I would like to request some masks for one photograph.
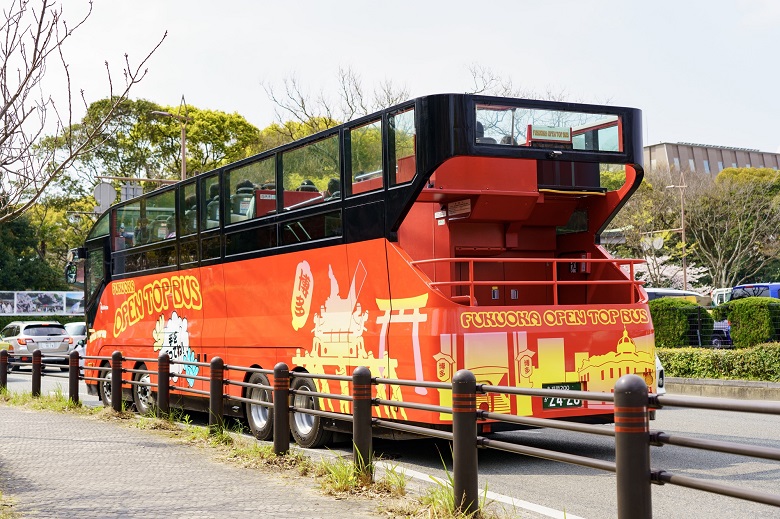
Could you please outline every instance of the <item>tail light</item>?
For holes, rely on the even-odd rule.
[[[69,344],[73,344],[73,339],[70,337],[69,336],[66,340],[67,343]]]
[[[20,346],[25,346],[25,345],[34,343],[33,339],[17,338],[17,341]]]

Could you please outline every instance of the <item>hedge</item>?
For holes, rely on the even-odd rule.
[[[670,377],[746,380],[780,382],[780,343],[767,343],[751,347],[731,350],[703,348],[656,348],[656,352],[664,367],[665,376]]]
[[[734,300],[719,306],[714,309],[715,318],[719,320],[727,318],[731,325],[731,335],[734,347],[739,348],[751,347],[760,344],[780,340],[780,303],[776,298],[762,297],[749,297],[747,298]]]
[[[677,347],[707,345],[710,343],[714,322],[712,316],[702,307],[685,299],[670,297],[663,297],[650,301],[648,304],[655,331],[655,341],[657,347]]]

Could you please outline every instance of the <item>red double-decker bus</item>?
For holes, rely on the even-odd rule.
[[[207,361],[218,355],[229,365],[271,369],[282,360],[295,372],[349,375],[359,365],[384,378],[447,382],[458,369],[471,369],[481,384],[610,392],[620,375],[638,373],[655,388],[654,334],[644,292],[634,279],[633,260],[613,260],[600,244],[600,233],[642,181],[641,111],[629,108],[452,94],[418,98],[114,206],[100,217],[86,240],[85,298],[89,335],[87,356],[108,356],[117,349],[130,358],[149,358],[165,352],[174,360],[173,392],[186,407],[205,408],[208,401],[186,389],[209,389],[194,376],[208,376],[208,369],[175,361]],[[478,401],[479,407],[490,411],[592,422],[612,422],[612,404],[498,394]],[[292,423],[294,438],[303,446],[326,444],[339,421],[298,413]],[[416,387],[379,385],[376,396],[399,401],[450,406],[450,392]],[[451,426],[451,416],[403,407],[377,407],[379,417],[438,428]],[[245,418],[256,437],[267,440],[273,432],[267,408],[235,400],[225,408]],[[349,414],[350,403],[298,395],[296,405]],[[347,383],[296,377],[294,387],[347,394]],[[132,398],[141,412],[155,399],[148,386],[132,385]],[[270,401],[269,392],[228,385],[230,396]],[[227,370],[226,377],[268,385],[266,376]],[[88,387],[109,402],[110,380]],[[98,361],[86,360],[87,377],[106,376],[94,368]],[[483,433],[495,424],[479,423]]]

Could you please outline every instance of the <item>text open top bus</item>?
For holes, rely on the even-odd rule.
[[[179,360],[207,362],[217,355],[230,365],[271,369],[282,360],[294,371],[345,376],[361,365],[383,378],[449,382],[458,369],[471,369],[480,384],[526,388],[563,388],[610,392],[621,375],[636,372],[655,388],[654,334],[644,292],[634,278],[634,260],[614,260],[599,244],[600,233],[641,182],[641,112],[637,109],[444,93],[418,98],[116,205],[100,217],[86,240],[85,290],[90,331],[87,356],[110,356],[116,349],[129,358],[152,358],[166,352],[173,361],[172,399],[190,408],[206,408],[206,400],[186,389],[208,390],[208,382],[182,376],[208,376],[208,368],[175,363]],[[480,410],[599,423],[613,421],[612,404],[577,400],[498,395],[477,398]],[[449,390],[379,385],[375,397],[451,407]],[[451,426],[451,415],[384,405],[373,410],[378,417],[445,429]],[[325,443],[339,422],[306,414],[307,419],[292,420],[294,438],[306,447]],[[236,401],[225,409],[246,417],[257,438],[269,438],[273,429],[266,409]],[[294,387],[348,394],[348,383],[298,378]],[[349,402],[314,398],[308,404],[329,411],[350,413]],[[133,386],[135,405],[144,410],[150,397],[148,386]],[[88,385],[105,399],[110,383]],[[87,360],[87,377],[104,376],[90,367],[101,361]],[[226,378],[250,378],[241,372],[227,370]],[[240,397],[246,390],[230,384],[230,395]],[[480,432],[490,432],[496,424],[480,421]],[[255,373],[251,382],[268,383],[266,376]],[[269,400],[268,391],[251,395]]]

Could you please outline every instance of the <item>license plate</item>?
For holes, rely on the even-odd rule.
[[[582,400],[578,399],[563,397],[543,397],[543,409],[574,408],[582,407]],[[565,383],[554,383],[542,384],[542,389],[550,389],[576,391],[582,391],[582,386],[581,382],[567,382]]]
[[[58,348],[61,344],[61,342],[38,342],[37,345],[42,349],[54,349]]]

